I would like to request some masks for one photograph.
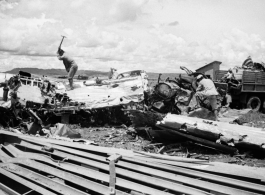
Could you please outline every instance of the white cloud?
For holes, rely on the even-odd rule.
[[[131,1],[125,0],[117,0],[113,5],[110,10],[109,12],[111,16],[115,19],[120,22],[129,21],[135,21],[139,15],[140,16],[142,14],[142,10],[141,7],[148,1],[146,0],[129,0]]]
[[[254,61],[259,62],[262,60],[262,55],[265,51],[265,48],[261,45],[265,43],[264,42],[259,35],[253,34],[248,34],[238,29],[233,29],[230,34],[225,35],[223,39],[218,43],[218,46],[215,52],[220,54],[220,58],[224,60],[227,64],[236,65],[236,64],[241,65],[244,60],[250,55],[251,55]]]
[[[39,18],[20,18],[13,19],[12,17],[8,17],[0,18],[0,26],[1,30],[0,35],[0,50],[5,51],[9,51],[14,53],[27,54],[38,53],[41,55],[47,55],[49,52],[49,48],[54,42],[54,36],[51,36],[51,32],[56,29],[56,25],[54,25],[55,21],[50,19],[46,19],[44,15]],[[31,50],[34,49],[34,51]]]
[[[175,21],[168,24],[170,26],[175,26],[179,25],[179,22],[177,21]]]
[[[185,65],[193,69],[215,60],[222,61],[225,66],[239,65],[249,54],[257,61],[264,60],[265,42],[262,33],[250,32],[238,27],[230,28],[231,24],[227,24],[228,28],[217,36],[216,32],[219,28],[220,23],[209,27],[211,20],[206,21],[207,26],[195,15],[191,15],[188,11],[198,10],[198,17],[202,14],[197,6],[192,6],[183,11],[178,7],[186,5],[187,1],[159,1],[135,0],[94,0],[90,1],[82,0],[23,0],[19,1],[0,1],[0,52],[2,51],[0,62],[5,64],[12,63],[12,65],[1,66],[6,70],[17,66],[22,67],[54,68],[63,67],[62,63],[54,56],[61,40],[61,35],[67,36],[63,43],[62,47],[76,59],[79,65],[79,69],[88,69],[107,70],[112,66],[117,68],[132,67],[143,68],[148,71],[165,72],[179,72],[179,65]],[[198,39],[199,35],[207,37]],[[186,19],[193,16],[192,20]],[[176,28],[169,27],[178,25]],[[233,23],[235,27],[238,23]]]
[[[5,11],[13,9],[15,5],[16,7],[17,3],[16,1],[11,1],[7,2],[6,0],[2,0],[1,2],[0,0],[0,10]]]

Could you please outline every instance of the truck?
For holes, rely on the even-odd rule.
[[[244,69],[239,68],[241,69],[233,69],[233,72],[235,76],[235,80],[231,82],[232,81],[228,82],[228,94],[231,95],[232,99],[232,105],[230,106],[233,106],[241,108],[250,108],[255,111],[264,111],[265,107],[265,72],[261,71],[257,71]],[[215,73],[216,82],[220,82],[221,78],[227,73],[227,71],[219,70],[218,69]]]

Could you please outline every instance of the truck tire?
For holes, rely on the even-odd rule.
[[[247,103],[247,108],[250,108],[254,111],[259,111],[261,107],[261,102],[260,98],[256,96],[251,96],[253,97],[250,97]]]

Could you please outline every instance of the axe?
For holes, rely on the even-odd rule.
[[[67,37],[62,35],[62,39],[60,44],[58,48],[58,53],[61,49],[61,46],[64,39],[64,38],[68,38]]]

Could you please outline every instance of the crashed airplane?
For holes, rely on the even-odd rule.
[[[141,70],[131,70],[131,71],[118,72],[116,78],[103,80],[96,80],[78,81],[74,82],[74,90],[70,91],[66,91],[67,85],[65,82],[53,80],[49,80],[45,77],[40,78],[32,76],[30,73],[20,71],[18,75],[14,75],[7,81],[2,84],[8,86],[9,90],[8,101],[1,101],[0,106],[6,108],[14,108],[18,110],[22,108],[26,108],[40,111],[53,113],[57,116],[62,116],[63,122],[68,123],[69,117],[70,114],[74,114],[80,110],[89,112],[88,113],[101,111],[102,115],[102,109],[108,109],[108,111],[112,108],[119,109],[137,105],[138,107],[144,99],[144,93],[148,87],[148,77],[145,71]],[[103,110],[103,114],[107,112]],[[97,114],[93,113],[94,117]],[[6,88],[0,88],[3,90]]]

